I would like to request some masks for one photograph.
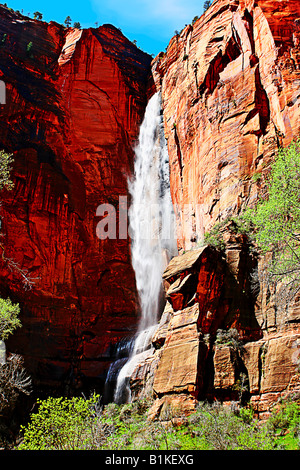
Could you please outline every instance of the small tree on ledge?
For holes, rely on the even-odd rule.
[[[43,14],[37,11],[32,15],[34,15],[34,19],[42,20]]]
[[[70,27],[71,25],[71,23],[72,21],[70,16],[67,16],[64,22],[64,25],[65,23],[66,27]]]
[[[206,0],[204,3],[203,8],[204,13],[210,6],[211,5],[211,1],[210,0]]]

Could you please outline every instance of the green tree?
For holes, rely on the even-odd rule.
[[[65,27],[70,27],[72,21],[70,16],[67,16],[64,22],[64,24],[67,26]]]
[[[32,15],[34,15],[34,19],[42,20],[43,14],[37,11]]]
[[[210,0],[206,0],[204,3],[203,8],[204,13],[210,6],[211,5],[211,1]]]
[[[73,27],[79,29],[81,29],[81,25],[80,22],[74,22]]]
[[[0,340],[6,340],[13,332],[17,327],[21,327],[21,323],[18,317],[20,312],[19,304],[13,304],[10,299],[4,299],[0,298]]]
[[[97,404],[100,396],[95,395],[88,399],[82,397],[64,398],[56,398],[50,397],[45,400],[37,399],[38,408],[38,412],[31,415],[30,423],[26,427],[22,427],[23,441],[19,448],[21,450],[87,450],[95,448],[94,444],[95,428],[97,421]]]
[[[285,291],[292,299],[300,289],[300,140],[291,143],[289,147],[280,149],[271,169],[270,174],[266,182],[266,195],[259,200],[255,208],[247,210],[243,216],[243,220],[254,227],[254,240],[257,244],[262,254],[271,253],[272,259],[267,268],[268,274],[271,280],[280,281],[285,287]]]
[[[27,44],[26,49],[27,54],[31,59],[33,56],[32,52],[33,44],[31,41]]]
[[[14,187],[13,183],[10,178],[10,173],[12,168],[11,166],[13,162],[12,154],[8,154],[2,150],[0,152],[0,191],[4,189],[10,190]]]

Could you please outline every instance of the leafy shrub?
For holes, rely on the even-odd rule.
[[[212,450],[256,450],[260,449],[265,450],[273,448],[273,442],[271,436],[268,436],[267,431],[264,427],[259,428],[256,421],[248,418],[245,422],[244,417],[223,406],[219,402],[212,405],[200,403],[196,412],[191,415],[185,430],[185,446],[189,443],[189,449]],[[189,433],[190,439],[186,439]]]
[[[95,448],[95,438],[97,419],[97,410],[98,396],[94,395],[89,400],[82,397],[64,398],[56,398],[50,397],[45,400],[37,400],[38,408],[38,412],[31,415],[31,420],[27,427],[21,427],[23,434],[23,441],[17,449],[22,450],[86,450]]]
[[[4,299],[0,298],[0,340],[6,340],[10,334],[12,334],[16,328],[22,326],[18,316],[20,312],[19,304],[13,304],[10,299]]]
[[[159,421],[151,421],[147,420],[147,414],[149,407],[149,402],[146,400],[139,400],[132,403],[120,405],[112,404],[108,405],[103,411],[102,420],[110,426],[110,434],[106,441],[101,447],[102,449],[131,450],[138,449],[142,450],[161,449],[170,449],[172,437],[172,433],[170,434],[168,427]]]
[[[218,223],[208,232],[204,234],[204,244],[208,245],[213,246],[218,249],[224,250],[225,249],[225,245],[222,234],[222,230],[224,226],[224,223]]]
[[[23,443],[17,448],[31,450],[52,449],[143,450],[250,450],[299,449],[299,437],[300,407],[295,404],[284,404],[282,408],[273,412],[270,419],[264,423],[255,418],[253,410],[249,407],[232,409],[218,404],[199,403],[197,409],[188,417],[182,416],[178,422],[174,413],[170,407],[163,421],[146,419],[150,403],[144,399],[123,405],[111,403],[100,409],[98,405],[98,398],[95,394],[91,399],[77,398],[68,399],[52,398],[38,402],[39,406],[38,412],[32,415],[29,425],[23,428]]]
[[[11,166],[13,162],[13,159],[12,154],[8,154],[2,150],[0,152],[0,191],[4,189],[10,190],[14,187],[13,183],[10,178],[10,173],[12,168]],[[4,34],[2,41],[3,43],[4,36],[6,40],[6,37]]]
[[[276,437],[279,443],[285,448],[293,450],[300,448],[300,403],[289,401],[282,403],[279,409],[275,409],[269,419],[268,423]]]
[[[253,182],[257,182],[261,180],[262,175],[261,172],[257,172],[259,173],[254,173],[252,177]]]
[[[254,239],[263,254],[272,251],[273,255],[273,259],[268,268],[269,273],[275,280],[285,282],[295,293],[298,292],[300,281],[300,208],[299,204],[300,186],[300,140],[292,143],[289,147],[280,149],[271,169],[270,175],[266,179],[266,195],[260,198],[255,208],[246,210],[242,217],[243,220],[254,227]]]
[[[33,57],[32,54],[33,43],[31,41],[27,44],[26,49],[26,51],[29,57]]]
[[[204,243],[215,247],[220,250],[225,250],[225,244],[224,240],[223,235],[226,231],[229,231],[236,234],[244,234],[248,236],[250,231],[250,221],[246,220],[241,217],[229,217],[224,220],[214,225],[211,230],[204,235]]]

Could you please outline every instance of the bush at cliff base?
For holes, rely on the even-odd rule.
[[[31,415],[31,420],[27,427],[21,427],[21,430],[24,434],[24,439],[19,449],[37,450],[60,449],[69,449],[74,450],[82,448],[89,449],[89,443],[93,441],[94,423],[95,425],[97,415],[96,410],[97,402],[99,397],[94,394],[91,398],[85,399],[81,397],[65,398],[56,398],[50,397],[45,400],[37,399],[38,412]]]
[[[196,411],[187,418],[178,419],[178,415],[170,407],[164,414],[161,421],[147,419],[150,403],[146,400],[140,400],[129,404],[119,405],[112,403],[103,407],[99,407],[99,397],[95,395],[88,399],[81,397],[68,399],[64,398],[50,398],[38,401],[38,411],[32,415],[29,424],[22,428],[22,442],[17,448],[23,450],[125,450],[245,450],[300,449],[300,405],[294,402],[288,402],[277,408],[266,422],[261,422],[256,419],[251,408],[242,408],[234,411],[217,403],[212,405],[200,403]]]

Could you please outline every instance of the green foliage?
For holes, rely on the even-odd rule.
[[[81,29],[81,25],[80,22],[74,22],[73,27],[79,29]]]
[[[4,33],[1,40],[0,41],[0,46],[4,46],[6,42],[7,37],[7,33]]]
[[[23,443],[17,448],[21,450],[88,450],[92,448],[93,440],[93,435],[97,418],[96,408],[99,397],[95,395],[88,399],[82,397],[64,398],[56,398],[50,397],[45,400],[38,400],[38,412],[31,415],[31,420],[27,427],[22,427],[23,433]]]
[[[256,226],[256,233],[255,238],[261,249],[266,252],[272,248],[281,250],[285,248],[289,250],[299,249],[300,209],[299,197],[300,191],[300,141],[292,143],[287,149],[280,149],[278,156],[273,164],[271,172],[267,182],[268,195],[266,199],[261,199],[255,209],[248,210],[243,217],[245,220],[249,220]]]
[[[13,162],[12,154],[8,154],[2,150],[0,152],[0,190],[1,190],[5,189],[10,190],[14,187],[13,183],[10,178],[10,173],[12,168],[11,166]]]
[[[70,16],[67,16],[64,22],[64,25],[65,23],[66,27],[70,27],[71,25],[71,23],[72,21]]]
[[[259,171],[258,173],[253,174],[252,178],[253,182],[257,182],[261,179],[262,175]]]
[[[33,15],[34,15],[34,19],[42,20],[43,16],[42,13],[39,12],[39,11],[35,11]]]
[[[21,326],[21,323],[18,317],[20,312],[19,304],[13,304],[10,299],[4,299],[0,298],[0,340],[7,340],[8,336],[12,334],[15,329]]]
[[[300,404],[292,401],[288,401],[280,405],[279,409],[274,410],[270,418],[268,423],[276,437],[279,444],[284,448],[290,450],[296,450],[300,448]]]
[[[243,422],[247,424],[251,424],[254,420],[254,412],[252,408],[250,407],[241,407],[239,413],[239,415]]]
[[[172,443],[174,446],[174,435],[172,425],[167,425],[163,424],[159,421],[151,421],[147,420],[147,413],[149,406],[148,400],[141,400],[131,403],[122,405],[110,404],[104,409],[101,418],[102,422],[109,426],[110,432],[106,439],[102,444],[101,449],[124,450],[135,450],[133,449],[148,450],[155,449],[166,450],[172,448]]]
[[[267,431],[264,427],[259,427],[256,420],[249,420],[246,422],[243,417],[218,403],[212,405],[200,403],[196,412],[190,416],[187,425],[184,426],[185,446],[188,445],[182,449],[218,450],[268,450],[273,448],[272,436],[268,436]]]
[[[222,234],[222,230],[224,226],[224,223],[220,223],[216,224],[209,232],[205,233],[204,238],[204,244],[208,245],[213,246],[218,249],[224,250],[225,249],[225,245]]]
[[[243,344],[239,337],[238,331],[234,328],[231,328],[227,330],[218,329],[217,331],[215,344],[230,346],[235,349],[238,350],[242,348]]]
[[[273,251],[273,261],[269,268],[270,274],[278,280],[283,281],[291,286],[299,285],[300,275],[300,204],[299,200],[300,190],[300,140],[294,142],[287,148],[280,150],[271,170],[270,174],[267,180],[267,197],[260,199],[257,205],[254,209],[248,209],[243,215],[243,221],[254,226],[254,239],[263,254]]]
[[[203,10],[204,12],[209,8],[211,4],[211,0],[206,0],[204,1]]]
[[[250,230],[250,226],[249,222],[239,217],[228,217],[220,222],[214,225],[211,230],[204,235],[204,239],[203,243],[209,245],[213,246],[218,249],[223,250],[225,249],[225,244],[223,236],[223,232],[229,231],[233,233],[248,234],[249,230]]]
[[[161,420],[147,420],[150,403],[145,400],[138,400],[128,404],[120,405],[111,403],[100,409],[97,404],[99,396],[95,395],[91,399],[77,398],[50,398],[38,401],[38,412],[31,415],[31,422],[23,430],[23,441],[17,449],[34,450],[74,449],[123,450],[261,450],[284,449],[299,449],[300,407],[295,403],[286,403],[272,413],[271,418],[265,422],[261,422],[256,419],[252,408],[244,407],[233,410],[218,403],[213,404],[199,403],[196,411],[188,417],[183,416],[177,421],[178,413],[172,407],[166,407],[161,415]]]
[[[32,50],[33,46],[33,43],[31,41],[27,44],[26,49],[26,51],[27,55],[31,58],[33,58]]]

